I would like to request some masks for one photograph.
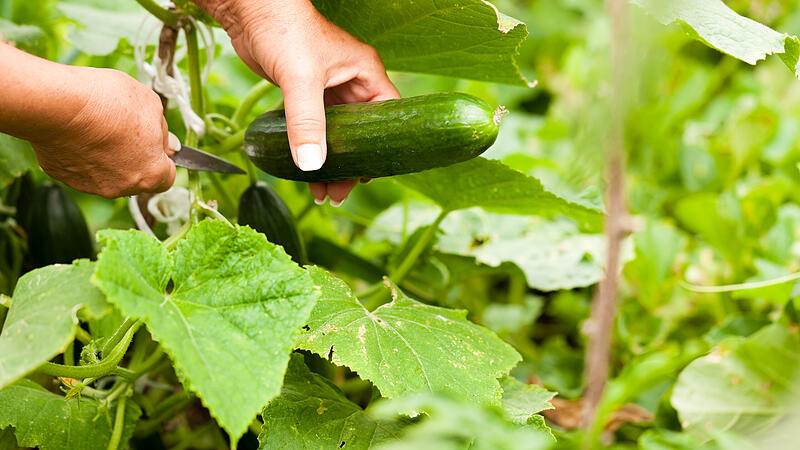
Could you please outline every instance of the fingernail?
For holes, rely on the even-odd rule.
[[[332,198],[330,201],[330,205],[337,208],[341,206],[345,200],[346,199],[343,199],[339,201],[334,201]]]
[[[170,133],[168,133],[168,145],[169,149],[174,151],[176,152],[180,150],[181,146],[181,144],[179,140],[174,134]]]
[[[327,198],[327,196],[322,199],[320,199],[314,198],[314,200],[315,204],[319,205],[323,205],[325,202]]]
[[[372,182],[374,180],[371,178],[367,179],[362,179],[360,180],[361,184],[368,184]]]
[[[304,171],[314,171],[320,169],[323,164],[322,148],[316,144],[302,144],[297,150],[297,160],[299,168]]]

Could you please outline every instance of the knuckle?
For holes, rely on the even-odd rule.
[[[325,125],[323,121],[319,118],[311,116],[300,116],[287,119],[288,126],[295,129],[306,130],[317,130],[324,129]]]

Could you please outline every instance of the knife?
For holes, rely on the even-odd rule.
[[[237,166],[219,157],[185,145],[181,145],[181,149],[170,157],[176,166],[196,170],[207,171],[231,174],[245,174],[246,172]]]

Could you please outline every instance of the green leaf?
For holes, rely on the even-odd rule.
[[[311,278],[278,247],[268,242],[264,236],[247,227],[233,227],[218,221],[204,221],[194,227],[171,255],[156,239],[137,231],[102,230],[97,236],[106,244],[98,260],[95,282],[125,315],[143,318],[154,339],[160,342],[175,364],[179,378],[186,388],[195,392],[227,431],[235,438],[243,434],[255,416],[268,401],[278,395],[297,330],[306,320],[317,298]]]
[[[126,39],[130,45],[134,44],[146,13],[140,10],[136,12],[130,12],[95,8],[91,6],[73,3],[59,2],[56,7],[68,18],[77,23],[77,25],[69,28],[67,34],[67,39],[80,50],[89,55],[107,55],[113,52],[118,46],[120,41]]]
[[[0,187],[4,187],[9,184],[12,180],[18,177],[23,173],[27,171],[38,167],[37,160],[32,148],[28,142],[0,133]]]
[[[481,207],[490,211],[509,214],[534,215],[548,217],[563,215],[570,217],[586,228],[596,230],[602,228],[603,212],[593,206],[564,198],[548,190],[542,184],[537,178],[525,175],[497,161],[479,158],[446,167],[395,177],[398,182],[427,196],[445,210],[451,211],[473,207]]]
[[[775,323],[746,338],[731,338],[724,341],[708,355],[693,361],[679,376],[673,391],[671,399],[685,429],[701,435],[718,430],[732,431],[752,438],[775,437],[774,426],[779,423],[797,422],[800,418],[796,407],[800,388],[797,377],[800,372],[800,341],[795,324],[790,327]]]
[[[797,37],[778,32],[753,20],[739,15],[720,0],[630,0],[635,4],[643,8],[664,24],[681,23],[693,37],[722,52],[753,65],[770,55],[777,54],[786,65],[800,78],[800,71],[797,60],[800,56],[800,41]]]
[[[95,263],[85,260],[79,260],[71,265],[54,265],[31,271],[20,278],[14,292],[11,305],[0,338],[0,389],[12,383],[64,351],[68,344],[73,341],[78,323],[78,318],[98,318],[109,312],[110,307],[102,293],[89,282],[95,268]]]
[[[523,425],[531,422],[536,414],[544,410],[553,409],[550,400],[557,394],[537,385],[523,383],[512,377],[506,377],[501,381],[503,389],[502,407],[508,419],[515,423]]]
[[[519,426],[504,419],[500,410],[464,401],[459,401],[428,393],[421,393],[389,401],[381,401],[372,408],[373,415],[380,419],[394,418],[399,414],[426,414],[419,423],[406,427],[401,439],[379,446],[379,450],[431,450],[454,449],[487,450],[537,450],[550,448],[554,442],[549,432],[534,425]]]
[[[519,71],[517,60],[519,47],[528,34],[525,24],[501,13],[489,1],[477,0],[456,0],[438,1],[434,0],[400,1],[388,3],[378,3],[368,0],[313,0],[314,4],[321,13],[344,29],[377,49],[387,69],[396,71],[426,73],[522,86],[530,86]]]
[[[0,17],[0,40],[29,53],[44,57],[47,49],[47,39],[42,29],[34,25],[18,25]]]
[[[309,271],[317,285],[321,286],[322,295],[310,318],[305,332],[298,341],[298,346],[329,358],[334,363],[347,366],[374,383],[385,397],[393,398],[409,392],[428,391],[438,392],[480,403],[499,403],[501,391],[497,378],[505,376],[520,359],[519,354],[490,331],[466,320],[466,311],[451,310],[427,305],[414,301],[397,288],[391,285],[393,301],[369,312],[360,304],[346,284],[320,268],[310,267]]]
[[[334,385],[326,379],[310,371],[303,361],[303,355],[293,354],[289,364],[280,396],[272,400],[262,413],[264,420],[259,437],[261,449],[291,448],[314,449],[327,449],[346,448],[351,450],[368,449],[375,445],[398,437],[402,424],[395,420],[377,420],[367,415],[361,407],[352,402]]]
[[[28,380],[23,380],[0,391],[0,430],[9,426],[15,427],[16,439],[19,445],[25,447],[37,447],[43,450],[80,450],[105,449],[110,439],[114,420],[113,410],[101,409],[97,401],[83,397],[75,398],[68,401],[63,397],[49,392],[40,386]],[[140,409],[130,400],[126,405],[125,419],[120,448],[125,448],[134,431],[135,424],[141,414]]]

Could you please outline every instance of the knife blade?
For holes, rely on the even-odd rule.
[[[219,157],[186,145],[181,145],[181,149],[170,157],[176,166],[196,170],[207,171],[231,174],[245,174],[246,172],[237,166]]]

